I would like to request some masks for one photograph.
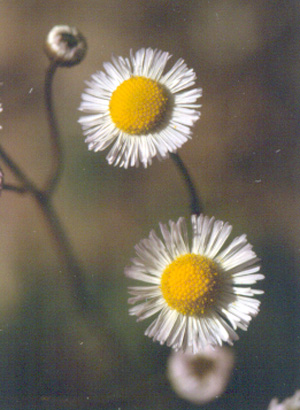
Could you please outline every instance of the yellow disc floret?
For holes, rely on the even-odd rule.
[[[184,315],[195,316],[199,316],[205,313],[206,309],[214,303],[215,297],[219,287],[220,277],[220,270],[215,262],[208,258],[197,254],[186,254],[178,257],[170,264],[165,269],[161,278],[161,289],[163,297],[169,306]]]
[[[166,90],[157,82],[151,79],[140,76],[130,78],[120,84],[112,94],[109,106],[111,119],[118,128],[128,133],[137,135],[146,134],[154,130],[163,121],[167,108],[168,98]]]

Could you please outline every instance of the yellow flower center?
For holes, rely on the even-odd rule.
[[[161,280],[161,288],[163,296],[169,306],[184,315],[195,316],[199,316],[204,314],[207,308],[213,304],[219,287],[220,277],[220,271],[216,263],[206,257],[194,254],[186,254],[176,258],[172,263],[167,266],[162,275]]]
[[[139,76],[137,77],[132,77],[120,84],[112,94],[109,106],[110,114],[113,122],[118,128],[130,134],[134,134],[139,135],[149,133],[163,121],[167,108],[168,98],[166,90],[157,82],[148,78]]]

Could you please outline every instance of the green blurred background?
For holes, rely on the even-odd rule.
[[[42,184],[51,167],[50,147],[43,98],[43,81],[48,62],[43,52],[43,44],[48,31],[56,24],[67,24],[78,27],[87,39],[89,48],[86,58],[79,66],[57,71],[54,86],[55,108],[66,156],[64,174],[55,196],[55,204],[85,273],[86,285],[90,295],[86,312],[77,312],[73,296],[41,214],[30,198],[7,192],[2,193],[0,207],[0,409],[194,410],[265,409],[273,396],[284,399],[300,387],[299,242],[300,227],[299,210],[300,198],[299,123],[299,1],[237,0],[210,1],[158,0],[47,0],[1,0],[0,4],[1,98],[3,104],[1,142],[7,151],[34,180]],[[169,385],[165,375],[169,349],[154,343],[143,335],[146,325],[128,316],[127,289],[128,282],[122,273],[134,255],[133,246],[161,222],[189,215],[187,191],[172,160],[156,161],[147,169],[120,169],[107,165],[104,153],[88,152],[78,123],[80,98],[86,80],[114,55],[128,56],[130,49],[137,50],[142,47],[158,48],[173,54],[172,63],[182,57],[197,73],[197,85],[203,87],[202,116],[194,128],[194,137],[178,151],[194,179],[204,204],[206,214],[233,223],[233,237],[245,232],[262,260],[262,270],[267,279],[259,285],[264,289],[260,314],[253,320],[247,332],[239,331],[240,339],[235,345],[236,366],[226,392],[217,401],[198,407],[178,398]],[[14,182],[13,176],[4,166],[6,182]]]

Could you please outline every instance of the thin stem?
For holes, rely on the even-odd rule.
[[[76,302],[76,306],[81,314],[84,314],[89,300],[84,281],[84,275],[74,255],[72,248],[54,208],[51,202],[51,192],[44,192],[38,189],[5,151],[0,144],[0,156],[7,166],[23,185],[23,187],[15,187],[6,183],[3,188],[19,193],[27,193],[33,197],[42,213],[48,225],[49,230],[54,240],[62,263],[66,270],[66,277],[72,289],[72,294],[75,298]],[[98,309],[101,309],[102,329],[106,331],[113,343],[117,343],[117,348],[124,358],[127,358],[127,353],[124,349],[113,329],[108,326],[108,318],[106,310],[102,305],[98,304]],[[130,368],[131,364],[129,360],[126,360],[126,367]]]
[[[50,132],[50,137],[52,153],[52,169],[48,178],[45,184],[44,190],[50,193],[54,190],[60,178],[63,166],[63,152],[60,140],[57,123],[54,113],[53,107],[52,90],[53,81],[54,75],[58,66],[56,62],[51,62],[46,72],[45,81],[45,87],[44,92],[46,111]]]
[[[195,186],[190,176],[186,167],[181,159],[177,153],[171,153],[170,156],[174,162],[181,173],[184,181],[186,185],[189,192],[190,198],[190,203],[191,213],[194,214],[198,215],[202,212],[203,208],[203,206],[198,195],[197,194]]]
[[[12,159],[6,152],[2,146],[0,144],[0,157],[2,158],[4,162],[10,169],[23,185],[23,189],[26,191],[30,192],[34,195],[39,193],[38,189],[36,188],[34,184],[26,175],[21,169]]]
[[[36,201],[44,215],[51,233],[55,240],[60,257],[64,264],[69,275],[69,279],[73,288],[74,295],[78,302],[81,308],[85,307],[87,302],[88,296],[85,290],[83,274],[75,257],[72,248],[54,208],[53,207],[49,197],[49,196],[42,194],[34,196]]]
[[[41,210],[48,224],[52,235],[55,240],[60,257],[68,272],[69,276],[69,280],[72,285],[75,296],[81,307],[86,306],[87,296],[84,291],[83,280],[83,275],[78,263],[74,255],[70,244],[57,215],[51,203],[51,199],[50,192],[44,192],[38,189],[33,182],[31,182],[27,176],[5,151],[0,144],[0,156],[8,167],[24,186],[16,190],[16,186],[13,190],[11,185],[5,185],[11,190],[17,191],[19,193],[29,193],[34,198]]]
[[[9,184],[4,183],[2,189],[5,190],[15,192],[21,194],[23,194],[27,192],[27,190],[25,188],[16,186]]]

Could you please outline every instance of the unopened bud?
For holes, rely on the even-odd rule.
[[[70,27],[66,25],[59,25],[53,27],[47,36],[45,46],[45,51],[50,60],[55,62],[59,66],[66,67],[70,67],[74,65],[79,64],[84,57],[86,53],[87,48],[87,44],[85,39],[83,35],[74,27]]]

